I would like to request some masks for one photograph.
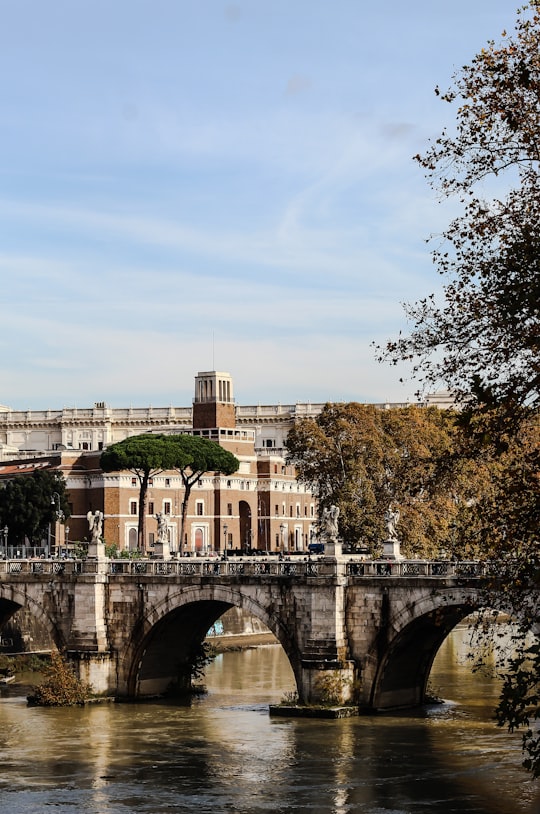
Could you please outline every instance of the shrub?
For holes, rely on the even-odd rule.
[[[66,660],[59,652],[52,652],[51,661],[44,673],[45,681],[36,687],[33,695],[27,697],[28,704],[32,706],[65,706],[82,705],[91,693],[91,687],[80,680]]]

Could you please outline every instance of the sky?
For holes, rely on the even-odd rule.
[[[236,402],[243,404],[349,401],[376,402],[413,400],[419,383],[407,379],[407,369],[377,363],[373,346],[408,330],[403,305],[441,288],[426,239],[442,232],[453,206],[439,201],[412,158],[454,120],[455,110],[435,96],[434,87],[448,88],[453,74],[491,39],[513,28],[517,5],[511,0],[388,0],[384,3],[345,0],[0,0],[0,403],[19,410],[88,407],[101,400],[113,407],[190,405],[197,371],[224,370],[233,376]]]

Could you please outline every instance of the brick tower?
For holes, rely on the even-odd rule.
[[[195,378],[195,395],[193,403],[193,429],[235,428],[236,424],[235,409],[233,394],[233,383],[230,374],[223,372],[212,371],[210,372],[199,372]]]

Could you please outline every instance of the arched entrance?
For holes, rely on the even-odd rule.
[[[240,549],[248,551],[253,547],[252,530],[252,517],[251,508],[247,501],[241,500],[239,503],[240,529]]]
[[[128,551],[136,551],[138,546],[138,532],[137,528],[133,527],[128,530]]]

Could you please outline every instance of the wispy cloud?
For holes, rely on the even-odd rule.
[[[451,119],[452,111],[433,96],[431,88],[450,79],[450,72],[511,22],[507,0],[458,0],[441,7],[418,0],[404,4],[360,6],[357,1],[274,0],[270,3],[158,3],[97,0],[91,5],[30,2],[3,8],[4,41],[0,54],[1,132],[0,172],[1,402],[34,407],[105,400],[116,403],[190,403],[193,374],[212,365],[211,336],[216,335],[216,365],[234,374],[238,400],[249,402],[342,399],[402,400],[401,372],[375,364],[371,345],[405,326],[400,301],[417,298],[440,286],[424,239],[441,231],[455,209],[437,204],[411,157]]]

